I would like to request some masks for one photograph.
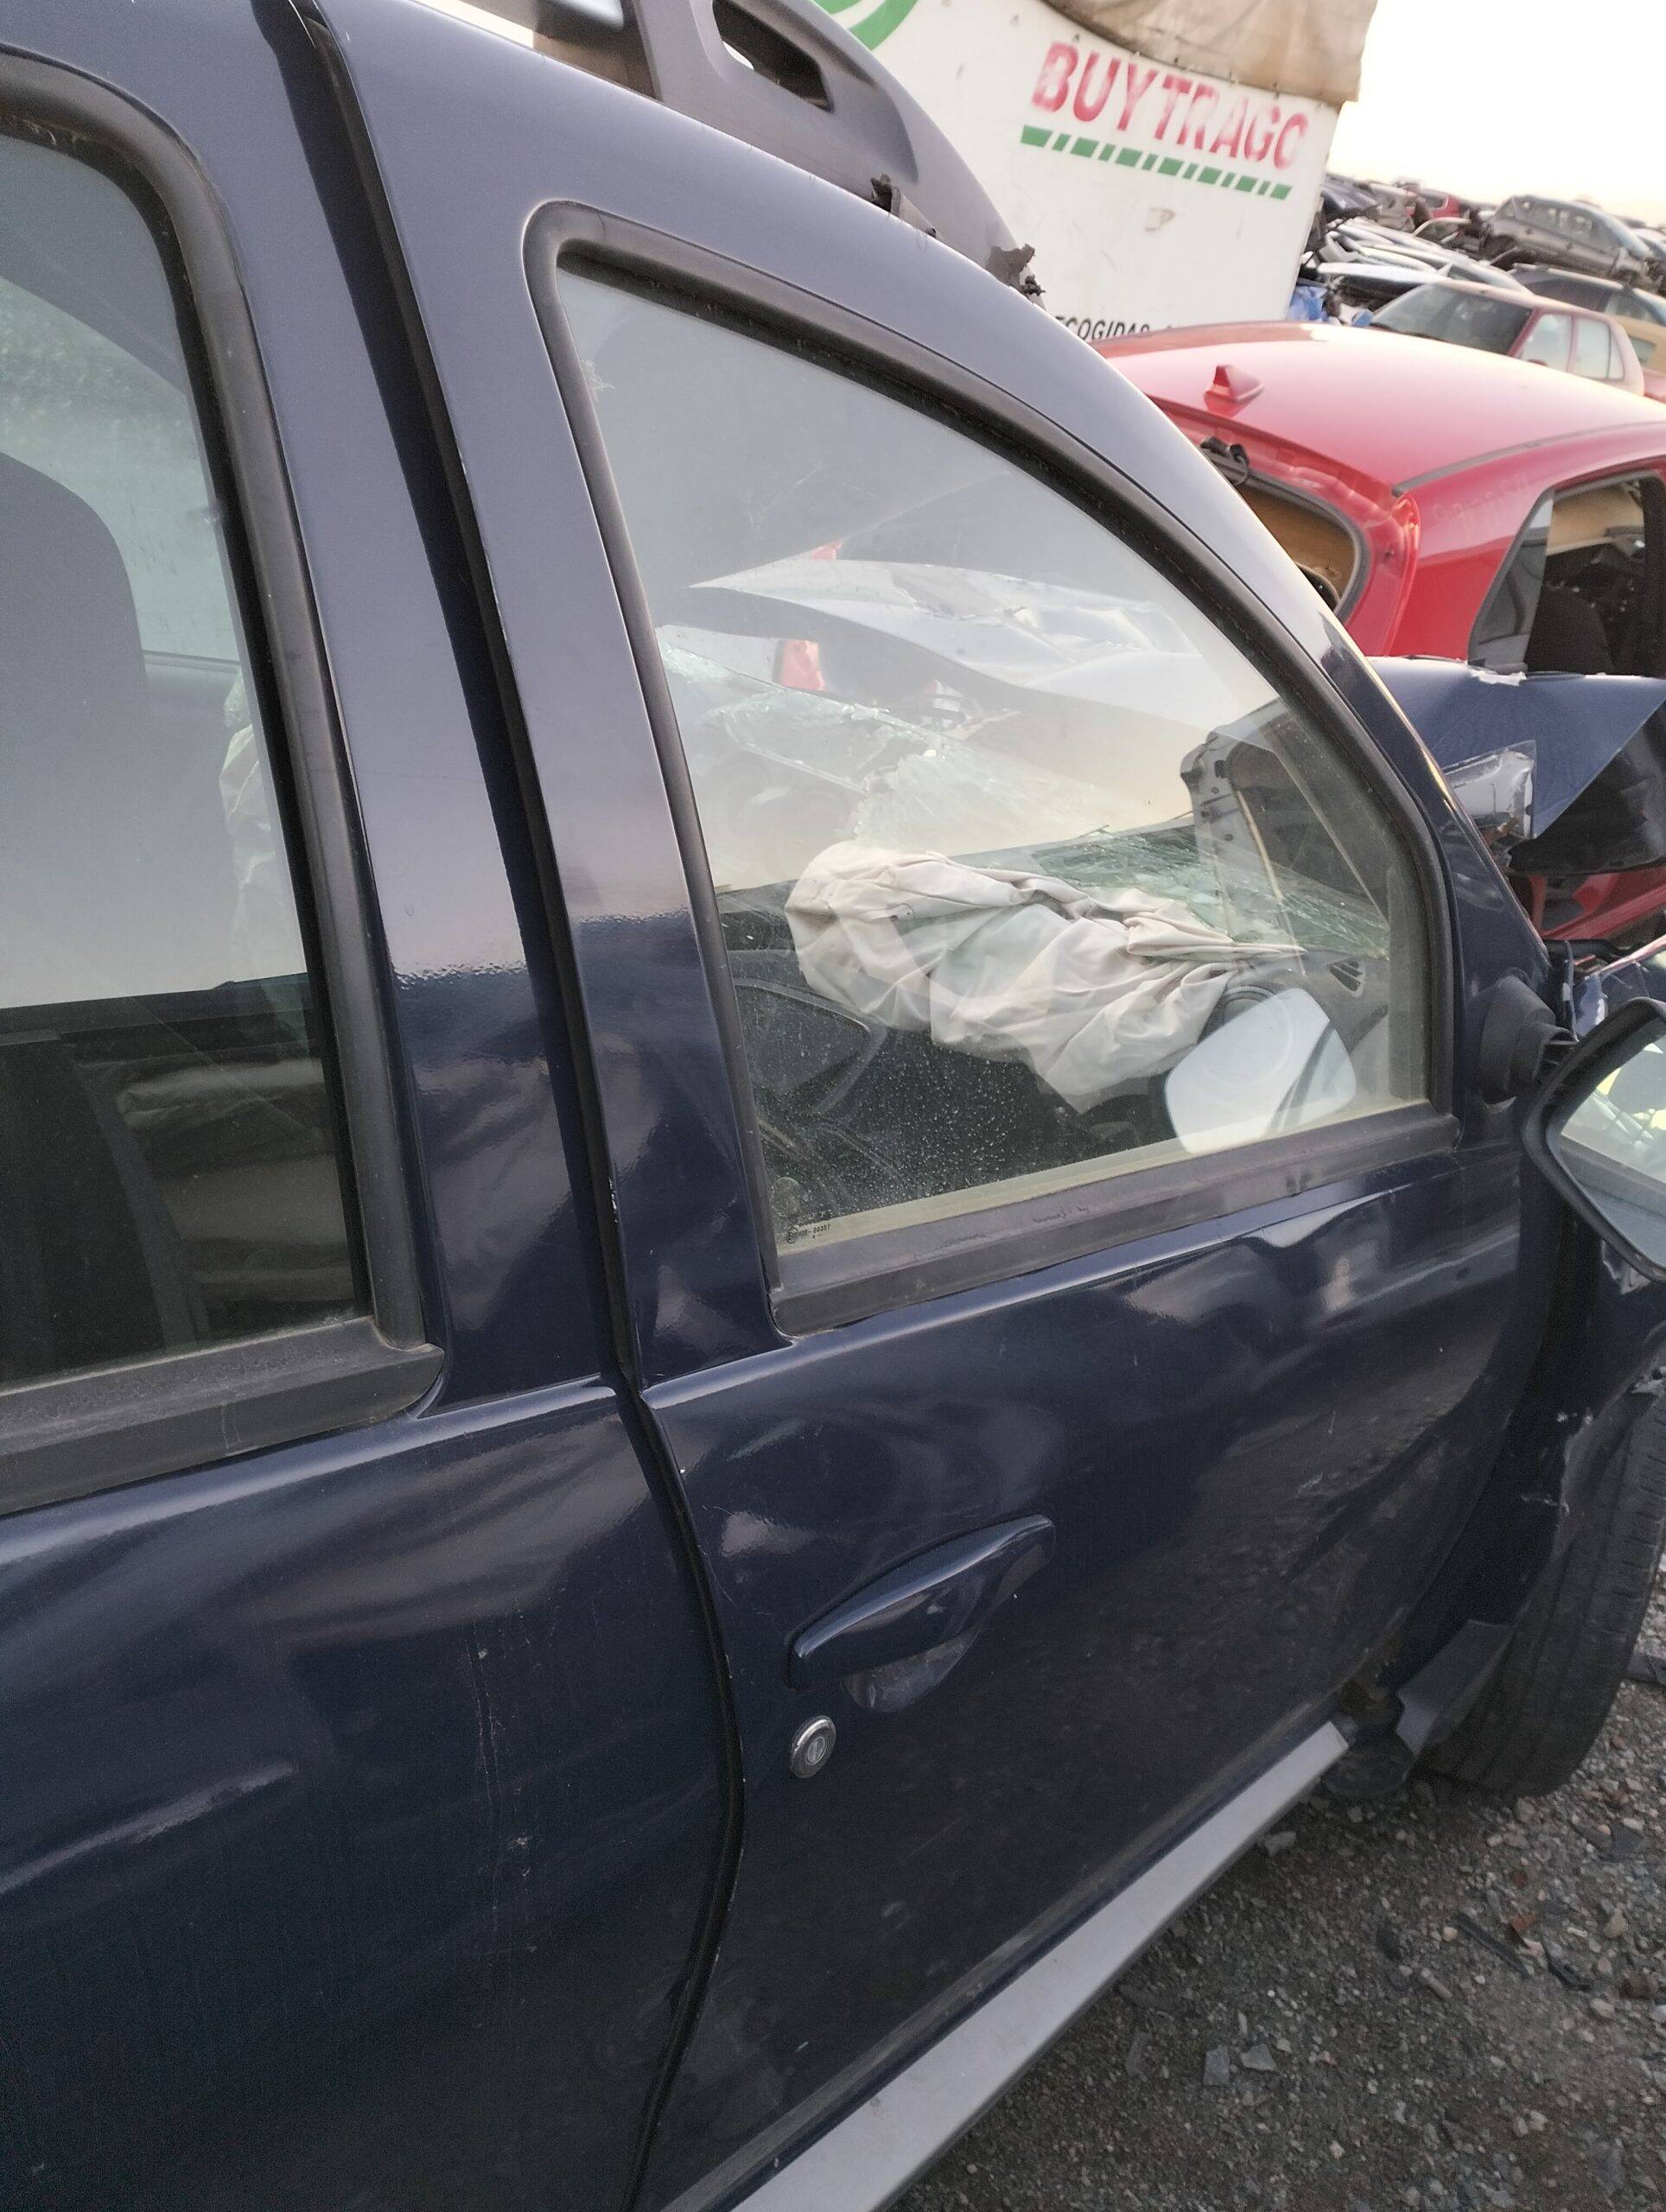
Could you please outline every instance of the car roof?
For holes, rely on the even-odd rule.
[[[1518,265],[1512,272],[1525,289],[1534,290],[1542,283],[1550,280],[1588,287],[1599,291],[1631,289],[1622,278],[1594,275],[1589,272],[1563,269],[1552,264],[1530,264]]]
[[[1489,353],[1388,332],[1332,324],[1294,322],[1212,326],[1100,342],[1096,348],[1155,401],[1213,423],[1230,440],[1234,423],[1339,464],[1361,478],[1394,488],[1526,447],[1630,431],[1641,457],[1653,448],[1666,457],[1666,408],[1639,396]],[[1212,407],[1205,397],[1223,366],[1256,387],[1235,403]]]
[[[1512,195],[1504,205],[1517,205],[1535,207],[1578,212],[1598,219],[1618,231],[1625,232],[1629,227],[1623,219],[1589,200],[1559,198],[1540,193],[1524,193]]]

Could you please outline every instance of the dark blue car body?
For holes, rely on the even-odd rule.
[[[1593,1438],[1659,1356],[1661,1296],[1608,1260],[1523,1159],[1513,1106],[1483,1096],[1483,1017],[1507,978],[1555,1001],[1551,960],[1410,728],[1303,581],[1184,439],[1035,306],[911,226],[623,88],[416,0],[163,0],[143,7],[18,0],[0,54],[5,111],[130,164],[173,223],[231,446],[315,842],[369,1254],[372,1318],[320,1359],[241,1378],[211,1436],[160,1370],[130,1432],[96,1405],[60,1437],[0,1430],[32,1471],[0,1533],[0,2199],[9,2207],[517,2212],[882,2202],[1138,1944],[1345,1749],[1356,1722],[1459,1646],[1492,1653],[1576,1516]],[[1311,1137],[1038,1231],[797,1313],[770,1280],[723,1026],[629,613],[535,305],[542,265],[575,241],[677,274],[975,414],[1045,467],[1138,518],[1319,716],[1362,751],[1420,855],[1440,1024],[1431,1104]],[[1028,1579],[958,1666],[898,1711],[866,1710],[794,1646],[855,1605],[865,1667],[921,1647],[863,1598],[919,1561],[916,1611],[1009,1541]],[[1111,1945],[1005,2063],[976,2042],[978,2023],[1096,1928]],[[813,1782],[789,1769],[797,1732],[826,1713],[838,1745]],[[979,2086],[957,2101],[929,2065],[955,2035]]]

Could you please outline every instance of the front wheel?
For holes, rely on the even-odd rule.
[[[1520,1620],[1502,1664],[1482,1697],[1451,1736],[1425,1756],[1426,1766],[1488,1791],[1510,1796],[1542,1795],[1562,1785],[1582,1763],[1605,1722],[1637,1641],[1666,1540],[1666,1405],[1651,1399],[1635,1421],[1625,1442],[1606,1454],[1575,1533]]]

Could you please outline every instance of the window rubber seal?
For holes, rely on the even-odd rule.
[[[782,1281],[773,1304],[779,1324],[788,1335],[804,1334],[1104,1253],[1112,1239],[1119,1249],[1306,1198],[1319,1190],[1358,1186],[1376,1173],[1454,1154],[1460,1135],[1458,1121],[1422,1102],[1190,1159],[1160,1162],[1072,1184],[1045,1198],[970,1208],[934,1221],[799,1246],[781,1254]]]

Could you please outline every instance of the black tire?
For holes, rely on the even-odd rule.
[[[1637,1641],[1666,1540],[1666,1404],[1650,1401],[1622,1443],[1605,1453],[1578,1527],[1561,1558],[1522,1618],[1497,1674],[1455,1732],[1425,1756],[1426,1767],[1478,1788],[1507,1796],[1542,1795],[1562,1785],[1585,1760],[1606,1718]]]

